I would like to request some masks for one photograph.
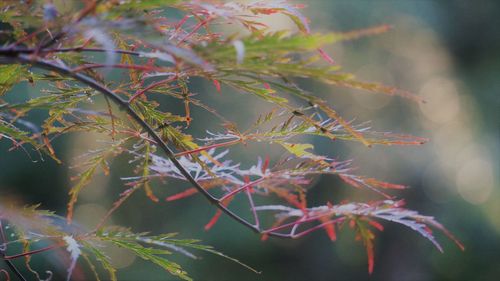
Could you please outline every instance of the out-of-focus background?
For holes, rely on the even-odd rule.
[[[295,241],[271,240],[262,243],[261,238],[224,216],[211,231],[205,232],[203,227],[216,210],[200,196],[169,203],[152,203],[145,196],[137,195],[112,217],[114,223],[131,226],[134,231],[179,232],[181,237],[196,238],[262,271],[257,275],[220,257],[205,254],[201,260],[194,261],[181,257],[177,259],[196,280],[497,280],[500,275],[500,200],[499,191],[500,107],[500,1],[474,1],[380,0],[374,1],[310,0],[304,13],[311,19],[312,29],[317,32],[347,31],[386,23],[395,27],[388,33],[328,47],[327,51],[346,71],[355,73],[362,80],[380,82],[408,90],[425,98],[428,102],[422,105],[398,98],[333,87],[316,82],[302,81],[301,86],[327,99],[346,119],[371,120],[374,128],[383,131],[402,132],[429,138],[430,143],[415,147],[365,147],[359,144],[313,139],[318,152],[345,159],[353,158],[360,173],[412,186],[398,195],[407,199],[409,208],[434,216],[464,243],[466,250],[462,252],[443,236],[436,234],[446,250],[442,255],[427,241],[403,226],[385,224],[386,228],[376,241],[375,270],[371,276],[367,274],[366,255],[361,243],[353,241],[352,233],[344,230],[335,244],[321,231]],[[0,194],[18,197],[26,204],[41,203],[43,208],[54,210],[64,216],[72,171],[65,165],[59,165],[50,160],[34,163],[21,151],[7,152],[10,144],[0,141]],[[97,218],[101,217],[123,187],[120,181],[120,168],[127,165],[126,159],[117,159],[112,176],[99,175],[82,196],[76,211],[76,220],[85,225],[94,225]],[[200,99],[206,99],[229,119],[239,122],[244,128],[265,105],[225,88],[222,95],[215,94],[213,86],[195,81],[192,86]],[[318,178],[310,192],[311,205],[350,199],[375,199],[344,185],[333,177]],[[116,249],[109,253],[121,271],[118,276],[125,280],[165,280],[169,278],[151,264],[145,264]],[[79,135],[57,141],[56,145],[64,162],[73,163],[76,155],[100,145],[94,136]],[[257,144],[239,147],[231,154],[247,166],[255,162],[255,154],[280,156],[276,147]],[[37,90],[23,84],[16,88],[20,96],[37,96]],[[272,18],[271,24],[277,27],[293,26],[286,18]],[[182,186],[169,185],[156,188],[167,194],[182,190]],[[197,137],[203,137],[204,123],[198,123],[191,133]],[[200,115],[194,112],[194,125]]]

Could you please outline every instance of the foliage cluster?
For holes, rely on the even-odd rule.
[[[356,123],[340,116],[334,108],[317,95],[298,87],[297,78],[308,78],[339,86],[398,96],[417,102],[423,102],[408,92],[381,84],[359,81],[352,74],[344,72],[322,48],[326,45],[385,32],[390,28],[384,25],[348,32],[317,34],[311,32],[307,20],[299,11],[302,6],[279,0],[246,3],[210,1],[153,0],[89,1],[68,5],[55,5],[48,1],[27,1],[24,6],[15,1],[2,1],[0,17],[0,138],[12,142],[12,149],[23,149],[31,158],[49,157],[61,163],[51,143],[56,138],[69,133],[96,133],[107,139],[101,147],[84,155],[70,191],[66,218],[32,207],[20,208],[5,200],[0,203],[0,220],[9,230],[2,228],[2,255],[10,269],[0,272],[8,276],[13,272],[21,279],[25,278],[12,261],[23,257],[27,269],[41,281],[40,273],[30,267],[30,256],[56,248],[65,248],[70,262],[67,272],[68,281],[78,266],[85,266],[97,279],[102,278],[98,264],[107,271],[109,279],[116,280],[115,269],[103,250],[108,244],[119,246],[183,279],[191,279],[180,266],[166,257],[173,252],[195,257],[189,250],[201,250],[225,256],[196,240],[175,239],[173,234],[134,233],[123,226],[106,226],[107,219],[126,201],[141,190],[154,202],[164,201],[154,193],[168,177],[186,181],[192,186],[181,193],[172,194],[164,200],[174,201],[199,193],[218,209],[205,228],[210,229],[224,213],[245,227],[267,237],[298,238],[317,230],[324,230],[332,241],[336,241],[336,232],[343,227],[351,228],[366,248],[369,273],[373,270],[375,230],[383,231],[380,222],[387,221],[407,226],[429,240],[442,251],[430,228],[439,229],[461,246],[445,228],[433,218],[404,208],[404,202],[391,193],[406,187],[355,173],[351,161],[315,154],[313,145],[295,141],[301,135],[358,142],[368,147],[375,145],[421,145],[427,140],[417,137],[373,130],[368,123]],[[99,224],[89,231],[72,222],[73,210],[81,192],[98,172],[109,173],[111,161],[119,155],[129,158],[136,174],[123,176],[124,188]],[[220,93],[222,87],[232,88],[274,105],[272,112],[263,112],[250,128],[241,128],[203,102],[203,95]],[[368,202],[329,202],[326,198],[322,206],[311,206],[307,201],[307,191],[312,178],[324,174],[336,175],[350,186],[374,192],[379,199]],[[234,146],[251,142],[274,145],[287,154],[280,161],[257,158],[254,165],[246,167],[229,159]],[[192,123],[191,108],[208,111],[220,126],[219,131],[196,138],[186,132]],[[39,96],[20,103],[10,102],[10,89],[18,83],[41,84],[44,89]],[[271,31],[261,19],[276,14],[287,16],[297,27],[297,31]],[[191,79],[208,80],[214,86],[196,98],[190,89]],[[175,114],[165,110],[158,98],[165,96],[182,106],[184,114]],[[237,214],[229,205],[235,197],[246,198],[249,214]],[[44,110],[48,113],[40,125],[29,120],[30,114]],[[107,78],[110,71],[121,71],[123,79],[111,81]],[[239,28],[237,33],[226,32],[220,26],[230,24]],[[22,245],[22,253],[9,251],[18,244]]]

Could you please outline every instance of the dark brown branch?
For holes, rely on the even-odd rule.
[[[200,185],[180,163],[173,152],[153,128],[134,111],[128,101],[123,99],[116,93],[87,76],[79,73],[74,72],[66,66],[56,64],[52,62],[36,57],[31,57],[25,54],[19,54],[16,56],[6,56],[3,62],[0,57],[0,63],[9,64],[14,64],[18,63],[25,64],[30,64],[36,67],[56,72],[60,74],[74,79],[90,87],[106,96],[128,114],[153,138],[156,143],[163,151],[169,159],[180,172],[207,200],[236,221],[257,233],[262,234],[265,232],[260,227],[253,224],[238,215],[223,205],[222,200],[218,199],[212,195]],[[276,232],[266,232],[266,235],[280,237],[293,238],[289,234],[285,234]]]

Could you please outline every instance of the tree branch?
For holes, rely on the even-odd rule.
[[[53,62],[40,58],[27,55],[22,51],[17,53],[12,48],[6,52],[0,51],[0,56],[4,57],[3,61],[0,57],[0,64],[14,64],[18,63],[25,64],[30,64],[35,67],[56,72],[60,74],[74,79],[90,87],[106,96],[128,114],[133,119],[153,138],[156,143],[163,151],[169,159],[180,172],[209,202],[213,204],[219,209],[233,219],[256,233],[279,237],[290,237],[286,234],[275,232],[265,232],[257,225],[251,223],[238,215],[223,205],[222,200],[218,199],[212,195],[200,185],[180,163],[173,152],[160,136],[156,133],[154,129],[134,111],[130,104],[127,100],[123,99],[116,93],[89,77],[80,73],[75,73],[69,68],[63,65],[59,65]]]

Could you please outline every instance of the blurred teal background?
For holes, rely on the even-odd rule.
[[[209,232],[202,229],[216,210],[200,196],[169,203],[153,203],[141,194],[134,196],[113,218],[113,223],[131,226],[134,231],[179,232],[181,237],[202,239],[205,243],[262,271],[257,275],[220,257],[206,254],[196,261],[181,257],[176,258],[196,280],[498,280],[500,273],[500,199],[499,193],[500,125],[500,1],[354,0],[314,0],[305,2],[308,6],[304,12],[311,20],[312,29],[317,32],[344,31],[388,23],[395,28],[388,33],[328,47],[327,51],[346,71],[356,73],[361,80],[381,82],[408,90],[424,97],[429,103],[421,105],[396,98],[333,87],[312,81],[301,81],[303,87],[327,99],[346,119],[373,120],[373,127],[382,131],[402,132],[430,138],[430,142],[420,147],[376,147],[368,149],[359,144],[313,139],[318,152],[346,159],[353,158],[361,173],[390,181],[410,185],[411,189],[398,193],[408,201],[408,207],[436,217],[465,244],[466,251],[462,252],[443,236],[436,234],[446,250],[442,255],[427,241],[403,226],[385,224],[386,230],[376,240],[375,271],[368,276],[365,251],[348,230],[342,232],[337,242],[333,244],[321,230],[297,241],[271,239],[262,243],[261,238],[224,216]],[[8,152],[9,142],[0,141],[0,194],[18,197],[26,204],[41,203],[43,208],[54,210],[64,216],[72,171],[50,160],[34,163],[21,151]],[[117,197],[123,186],[118,177],[126,175],[127,159],[117,158],[111,176],[99,175],[79,200],[76,216],[79,223],[92,226]],[[191,90],[244,128],[265,105],[225,88],[220,96],[209,83],[194,81]],[[376,199],[372,195],[357,191],[342,184],[334,177],[321,177],[310,190],[310,205],[322,204],[326,201],[338,202],[344,199]],[[124,280],[169,280],[169,276],[153,265],[140,262],[117,249],[109,253],[121,269],[119,276]],[[76,155],[99,145],[95,136],[74,135],[55,141],[62,159],[70,165]],[[255,161],[255,155],[279,155],[276,147],[255,144],[245,147],[239,145],[232,155],[248,166]],[[158,186],[154,189],[162,196],[182,190],[186,185],[171,181],[165,186]],[[213,124],[200,123],[205,119],[203,113],[194,112],[194,137],[202,137],[204,128]],[[26,85],[18,85],[12,99],[38,95],[38,90]],[[272,19],[275,28],[292,26],[286,19]]]

